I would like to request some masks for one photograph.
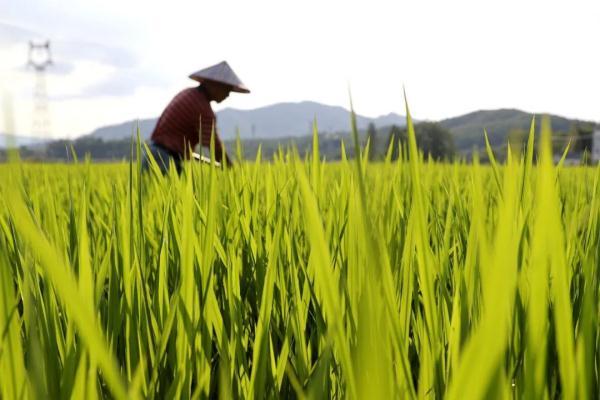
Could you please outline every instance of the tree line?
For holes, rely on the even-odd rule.
[[[111,141],[104,141],[98,138],[84,137],[73,140],[57,140],[42,146],[29,147],[23,146],[19,148],[19,154],[21,159],[33,161],[52,161],[61,162],[70,161],[75,158],[82,159],[88,157],[92,160],[99,161],[109,161],[130,160],[132,152],[131,140],[127,139]],[[398,158],[400,148],[406,144],[408,136],[405,127],[394,125],[377,129],[374,124],[370,124],[366,131],[359,132],[362,147],[369,145],[369,158],[374,161],[383,160],[392,141],[395,145],[392,155],[394,159]],[[241,156],[245,159],[255,159],[259,148],[263,159],[269,160],[277,153],[294,147],[302,158],[312,151],[312,136],[271,139],[247,139],[241,140]],[[455,155],[455,149],[451,134],[448,130],[433,122],[415,123],[415,129],[418,147],[427,155],[437,160],[450,159]],[[354,146],[349,133],[321,133],[319,137],[319,146],[320,154],[327,160],[332,161],[341,159],[341,144],[343,140],[347,157],[354,157]],[[236,154],[237,143],[233,140],[225,141],[226,147],[231,154]],[[6,150],[0,150],[0,160],[6,160]]]

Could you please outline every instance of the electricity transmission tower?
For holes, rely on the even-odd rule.
[[[29,41],[28,66],[34,67],[35,75],[35,84],[33,94],[33,102],[32,135],[38,137],[42,137],[46,138],[50,137],[51,129],[50,116],[48,104],[48,97],[46,87],[46,70],[53,64],[50,46],[50,40],[42,42]]]

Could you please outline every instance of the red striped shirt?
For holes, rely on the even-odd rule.
[[[187,148],[193,148],[200,142],[202,146],[209,147],[211,135],[214,125],[216,128],[216,118],[206,94],[201,87],[183,89],[169,103],[161,115],[151,136],[151,140],[182,156],[187,155]],[[217,160],[221,161],[222,149],[222,144],[215,130],[215,155]]]

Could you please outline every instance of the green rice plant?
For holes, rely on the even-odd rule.
[[[264,161],[259,147],[255,160],[221,170],[214,165],[185,164],[181,176],[173,169],[163,177],[155,164],[144,174],[139,163],[92,164],[89,159],[66,164],[27,164],[17,160],[0,166],[0,398],[184,398],[508,398],[512,399],[593,398],[599,393],[600,350],[598,346],[600,238],[599,168],[553,165],[550,125],[543,119],[536,159],[534,122],[523,154],[510,154],[502,165],[487,145],[488,165],[480,165],[477,153],[471,162],[434,163],[419,151],[407,106],[408,144],[392,143],[383,162],[368,161],[368,146],[362,149],[354,117],[351,121],[356,158],[348,159],[343,141],[341,162],[328,162],[320,157],[317,121],[313,128],[313,153],[302,160],[294,148],[279,151],[272,161]],[[138,139],[132,141],[133,160],[148,149]]]

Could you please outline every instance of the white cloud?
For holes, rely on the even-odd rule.
[[[406,87],[412,113],[419,118],[438,119],[483,108],[514,107],[536,112],[548,112],[600,121],[600,109],[596,100],[600,87],[597,41],[600,36],[600,7],[597,2],[578,0],[568,2],[532,0],[448,1],[320,1],[286,2],[271,0],[202,2],[175,0],[168,3],[136,0],[124,2],[63,0],[53,1],[34,0],[27,3],[15,2],[0,11],[0,20],[36,29],[64,41],[96,43],[101,47],[86,46],[63,54],[75,67],[51,95],[68,94],[83,97],[78,100],[56,102],[52,105],[55,129],[70,135],[84,133],[93,122],[99,125],[142,116],[156,115],[179,89],[192,84],[186,77],[192,71],[226,59],[252,91],[251,95],[233,95],[216,109],[227,107],[252,108],[280,101],[312,100],[344,106],[349,105],[347,87],[350,82],[356,109],[367,116],[403,111],[402,87]],[[69,108],[76,109],[85,123],[68,118]],[[7,47],[0,38],[0,57],[4,57]],[[12,49],[13,65],[18,58]]]

